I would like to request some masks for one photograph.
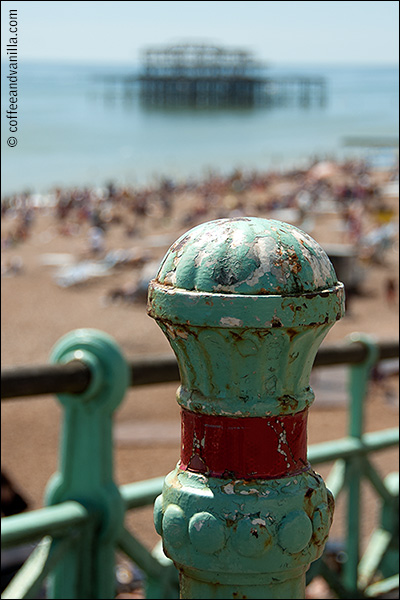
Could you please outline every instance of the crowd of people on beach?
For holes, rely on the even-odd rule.
[[[190,227],[207,219],[249,215],[273,218],[276,211],[284,209],[295,209],[301,219],[316,210],[324,203],[330,203],[342,216],[348,229],[351,242],[357,243],[362,233],[362,211],[372,208],[384,216],[385,208],[379,195],[379,189],[370,170],[365,162],[358,160],[339,162],[325,160],[312,162],[308,168],[286,171],[248,172],[237,170],[228,175],[212,173],[200,180],[190,179],[180,182],[165,178],[153,185],[137,187],[118,185],[111,182],[102,187],[88,187],[58,188],[44,198],[28,192],[4,197],[1,204],[2,217],[13,217],[13,224],[2,237],[2,247],[7,248],[25,240],[29,236],[36,212],[42,208],[52,213],[58,226],[58,234],[65,235],[79,234],[82,226],[91,227],[92,247],[94,252],[102,248],[103,237],[109,228],[116,224],[122,226],[127,238],[142,234],[145,230],[152,231]]]

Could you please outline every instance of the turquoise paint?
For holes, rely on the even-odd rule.
[[[344,291],[325,252],[306,234],[289,224],[257,218],[220,219],[200,225],[182,236],[167,252],[156,278],[149,285],[148,311],[161,327],[177,357],[182,378],[176,399],[185,408],[200,414],[236,417],[262,417],[294,414],[309,407],[315,397],[309,384],[310,371],[319,346],[328,331],[344,313]],[[163,540],[164,550],[181,572],[181,598],[304,598],[305,573],[310,563],[321,555],[328,534],[333,512],[333,499],[320,477],[310,469],[283,479],[250,481],[215,478],[180,470],[178,466],[165,480],[162,494],[155,503],[155,525]]]
[[[322,478],[310,469],[295,476],[271,480],[254,480],[250,481],[213,478],[177,468],[166,477],[162,495],[157,499],[154,512],[158,532],[163,535],[164,546],[168,555],[181,569],[186,568],[202,571],[201,577],[208,578],[207,571],[218,573],[218,580],[227,584],[240,573],[257,575],[269,583],[289,568],[305,571],[309,564],[320,555],[327,537],[332,515],[333,498],[323,484]],[[267,561],[268,571],[264,572]],[[209,561],[212,554],[212,567]]]
[[[347,505],[347,530],[346,549],[347,559],[343,566],[343,583],[348,590],[357,591],[358,587],[358,565],[360,558],[361,521],[362,517],[361,510],[361,482],[366,470],[364,460],[360,457],[354,457],[352,461],[346,465],[346,475],[348,492]],[[349,436],[358,440],[362,439],[364,420],[364,406],[371,370],[378,358],[378,348],[370,336],[354,333],[348,339],[349,343],[363,343],[368,351],[366,359],[360,364],[352,365],[349,371],[349,388],[351,398],[349,428]]]
[[[62,394],[58,397],[64,407],[59,470],[50,481],[46,493],[46,505],[54,505],[70,500],[75,500],[84,506],[89,514],[88,523],[82,526],[81,536],[54,571],[51,579],[50,592],[51,597],[64,598],[112,598],[115,594],[115,547],[123,526],[124,502],[113,478],[112,414],[123,398],[129,383],[129,367],[115,341],[106,334],[92,329],[81,329],[64,336],[53,349],[51,356],[52,362],[61,363],[76,359],[84,361],[91,369],[91,382],[88,389],[82,394]]]
[[[161,284],[183,289],[201,292],[248,294],[278,294],[286,296],[324,290],[337,284],[336,274],[325,252],[310,236],[292,225],[275,220],[246,217],[233,219],[223,219],[201,224],[180,237],[171,247],[164,259],[156,279]]]

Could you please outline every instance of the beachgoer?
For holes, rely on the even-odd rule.
[[[395,278],[389,277],[386,281],[385,286],[385,290],[386,300],[389,306],[394,306],[396,302],[396,283],[394,279]]]
[[[91,227],[88,232],[89,242],[89,246],[90,250],[93,254],[97,255],[103,252],[105,248],[105,237],[104,230],[99,227]]]

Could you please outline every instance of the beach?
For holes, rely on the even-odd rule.
[[[254,216],[286,221],[307,232],[324,247],[343,247],[356,249],[357,290],[349,290],[346,316],[330,330],[324,344],[339,342],[355,331],[369,334],[380,340],[398,340],[398,169],[374,171],[360,160],[338,161],[310,161],[307,167],[285,171],[234,171],[225,176],[210,173],[208,177],[176,181],[166,178],[153,185],[131,187],[113,184],[97,188],[78,187],[51,189],[44,200],[37,195],[15,194],[2,199],[2,367],[47,363],[51,349],[63,335],[77,328],[96,328],[113,336],[128,359],[171,352],[168,342],[153,320],[146,315],[145,282],[156,274],[156,270],[169,246],[187,230],[203,222],[221,218]],[[175,400],[176,383],[131,389],[115,417],[115,479],[120,484],[165,475],[174,468],[179,456],[179,408]],[[56,467],[62,411],[56,399],[51,397],[5,401],[2,406],[2,466],[26,496],[30,510],[42,506],[45,487]],[[320,400],[317,395],[309,417],[309,445],[346,436],[348,400],[329,401],[329,391]],[[389,375],[382,381],[372,381],[366,404],[365,431],[373,431],[393,427],[398,418],[398,380]],[[159,540],[152,523],[151,508],[134,511],[128,516],[129,527],[150,548]],[[363,546],[379,512],[376,497],[366,485],[363,496]],[[383,476],[398,469],[397,449],[377,453],[374,463]],[[343,504],[340,499],[331,535],[334,539],[342,537],[345,526]],[[325,478],[331,465],[325,465],[318,470]],[[315,374],[316,389],[325,375]]]

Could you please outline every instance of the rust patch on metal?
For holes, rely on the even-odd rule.
[[[181,241],[177,242],[171,247],[170,252],[176,252],[176,253],[184,247],[190,239],[191,237],[190,235],[186,235]]]
[[[267,329],[265,330],[258,329],[251,329],[252,334],[254,334],[261,340],[265,340],[263,339],[272,333]]]
[[[227,527],[232,527],[236,526],[237,528],[237,523],[235,519],[227,518],[225,520]]]
[[[288,394],[286,394],[280,397],[279,397],[277,401],[281,405],[283,412],[289,412],[289,410],[295,411],[296,410],[298,406],[298,402],[296,398],[295,397]]]
[[[241,341],[245,338],[243,338],[243,334],[245,330],[234,330],[230,331],[231,336],[234,340],[236,342]]]
[[[299,333],[298,330],[297,330],[293,328],[287,328],[287,332],[289,336],[290,341],[292,341],[296,334],[297,335]]]
[[[304,509],[307,515],[311,518],[312,518],[313,513],[314,509],[312,497],[316,490],[313,488],[308,488],[305,494],[304,499]]]
[[[273,541],[274,541],[272,536],[268,536],[264,543],[264,548],[267,549],[272,545],[273,545]]]
[[[328,489],[327,498],[328,510],[332,516],[335,508],[335,500],[333,495]]]
[[[301,262],[300,262],[299,258],[296,253],[292,248],[288,248],[287,252],[288,256],[288,261],[291,272],[297,275],[301,270],[302,268]]]

